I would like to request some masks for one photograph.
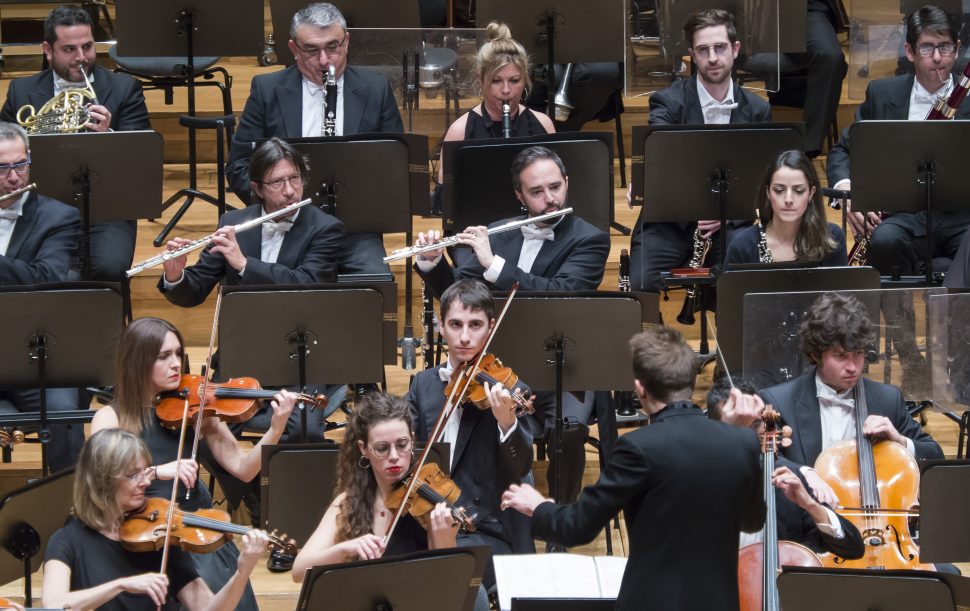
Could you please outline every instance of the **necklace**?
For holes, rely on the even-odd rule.
[[[379,498],[380,502],[380,507],[378,510],[380,517],[385,517],[386,513],[385,498],[382,492],[378,489]]]

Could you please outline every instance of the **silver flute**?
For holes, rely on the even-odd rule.
[[[169,260],[206,247],[213,242],[216,234],[214,233],[193,241],[177,249],[163,252],[140,263],[126,271],[126,276],[129,278],[143,271],[160,265]],[[285,216],[298,209],[313,202],[311,197],[286,206],[278,210],[233,226],[237,234],[258,226],[266,222]]]
[[[458,235],[453,235],[423,246],[412,246],[394,251],[382,260],[386,263],[414,256],[426,252],[451,246],[459,242]],[[490,228],[486,231],[488,235],[505,232],[531,223],[540,222],[564,216],[573,212],[573,208],[569,207],[553,212],[514,221]]]

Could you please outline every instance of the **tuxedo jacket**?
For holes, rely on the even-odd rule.
[[[193,307],[203,302],[217,283],[224,281],[227,285],[314,284],[335,281],[337,262],[345,228],[339,220],[313,206],[303,206],[292,227],[286,234],[282,242],[276,263],[261,261],[262,233],[260,226],[238,234],[236,238],[242,252],[248,258],[242,277],[233,267],[229,266],[222,255],[205,248],[196,264],[185,269],[183,280],[172,288],[165,290],[163,278],[159,280],[158,288],[170,302],[183,307]],[[262,216],[262,206],[249,206],[242,209],[229,211],[223,215],[219,226],[234,225]]]
[[[233,138],[227,172],[232,190],[246,203],[251,199],[249,169],[249,162],[254,141],[275,136],[285,138],[302,138],[302,98],[303,92],[302,75],[294,64],[281,71],[255,76],[252,81],[251,90]],[[376,73],[348,66],[344,73],[343,135],[383,132],[403,133],[403,125],[394,95],[387,79]]]
[[[23,214],[16,222],[5,256],[0,256],[0,286],[38,284],[65,281],[76,253],[81,223],[80,212],[75,208],[53,199],[34,193],[29,195],[23,207]]]
[[[148,112],[141,84],[129,75],[115,73],[99,66],[95,66],[93,87],[97,95],[98,103],[106,107],[112,115],[110,128],[116,131],[151,130]],[[10,82],[6,100],[0,112],[0,120],[16,123],[16,116],[19,109],[26,104],[31,104],[37,112],[54,95],[53,70],[49,68],[31,76],[14,79]]]
[[[596,290],[602,280],[610,248],[609,236],[577,216],[569,214],[554,229],[555,240],[543,241],[530,272],[524,272],[517,266],[524,239],[520,230],[512,230],[491,234],[489,240],[493,254],[506,259],[502,271],[494,285],[487,283],[492,290],[509,291],[516,282],[522,291],[571,291]],[[419,274],[430,287],[435,296],[439,297],[456,280],[471,278],[483,280],[484,270],[471,248],[455,248],[454,268],[442,257],[437,266],[428,272]],[[501,225],[524,217],[493,222],[489,227]]]
[[[761,492],[760,446],[753,431],[708,419],[699,408],[685,401],[671,404],[653,416],[651,424],[618,438],[613,454],[596,484],[583,489],[577,502],[567,505],[541,503],[532,517],[533,533],[541,538],[571,546],[591,542],[618,510],[624,509],[631,547],[616,607],[623,610],[664,609],[739,609],[737,576],[739,531],[757,532],[764,525],[765,507]],[[711,502],[716,502],[717,510],[711,511]]]
[[[763,390],[760,394],[766,404],[771,404],[780,414],[784,423],[792,427],[792,444],[782,450],[783,456],[798,465],[813,466],[822,450],[822,430],[820,410],[815,383],[816,372],[814,367],[810,372],[781,384]],[[943,459],[944,455],[940,447],[907,412],[902,395],[898,388],[864,378],[868,414],[886,416],[899,433],[914,441],[916,459]]]
[[[521,483],[530,473],[533,457],[532,448],[533,438],[527,419],[519,419],[517,426],[508,439],[500,444],[498,424],[490,410],[482,410],[470,404],[464,407],[453,454],[451,477],[462,491],[458,503],[478,515],[479,530],[509,543],[515,553],[534,553],[535,549],[530,533],[528,519],[517,512],[500,510],[501,495],[513,483]],[[415,374],[405,399],[410,408],[414,432],[419,442],[428,440],[435,423],[446,403],[445,384],[439,377],[440,366]]]
[[[901,75],[872,81],[868,84],[864,101],[856,110],[855,121],[874,120],[908,120],[909,106],[915,75]],[[850,177],[849,167],[850,147],[849,126],[842,130],[841,141],[828,153],[827,170],[828,183],[832,185]],[[956,120],[970,120],[970,98],[964,98],[955,116]]]

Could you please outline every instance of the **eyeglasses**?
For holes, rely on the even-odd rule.
[[[8,174],[11,169],[18,175],[24,175],[28,173],[31,160],[29,154],[26,160],[12,164],[0,164],[0,176],[4,176]]]
[[[292,176],[276,179],[269,181],[261,181],[262,184],[274,191],[279,191],[282,189],[284,184],[288,184],[294,188],[298,185],[302,185],[302,175],[294,175]]]
[[[145,481],[149,481],[151,477],[152,469],[151,467],[146,467],[145,469],[128,474],[123,474],[119,479],[123,478],[128,480],[132,485],[137,485]]]
[[[956,44],[948,42],[947,43],[934,44],[930,43],[924,43],[917,46],[917,50],[921,56],[928,57],[932,56],[937,49],[942,57],[947,57],[953,55],[956,49]]]
[[[703,45],[692,48],[696,56],[710,57],[711,50],[713,50],[717,57],[723,57],[732,46],[728,43],[717,43],[713,45]]]
[[[335,56],[341,53],[347,38],[346,32],[344,36],[339,42],[335,41],[322,47],[305,47],[294,40],[294,44],[301,53],[310,58],[319,57],[320,53],[322,52],[329,56]]]
[[[412,439],[409,437],[403,437],[396,440],[393,445],[398,454],[407,454],[411,452],[412,448]],[[390,454],[391,444],[384,442],[379,442],[369,448],[377,458],[384,459]]]

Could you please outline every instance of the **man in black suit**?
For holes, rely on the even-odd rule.
[[[527,225],[518,230],[488,234],[486,226],[470,227],[458,235],[459,244],[469,247],[456,249],[454,268],[445,260],[443,248],[416,256],[418,272],[435,295],[439,295],[456,280],[470,278],[483,279],[492,290],[509,291],[517,282],[521,291],[573,291],[596,290],[602,279],[610,247],[609,236],[582,219],[571,214],[548,222]],[[550,149],[538,146],[525,149],[517,155],[512,164],[513,188],[530,218],[563,209],[568,199],[568,177],[562,160]],[[587,392],[582,399],[565,392],[563,404],[563,417],[574,419],[578,426],[569,428],[563,438],[566,449],[564,490],[559,498],[575,499],[581,486],[585,455],[584,444],[593,406],[593,393]],[[539,392],[536,401],[536,415],[548,440],[555,425],[555,393]],[[415,245],[422,246],[440,238],[439,232],[433,231],[419,234]],[[550,486],[554,481],[554,469],[549,467]],[[507,219],[491,224],[495,226],[517,219]]]
[[[741,48],[731,14],[721,9],[709,9],[692,14],[684,26],[684,38],[691,43],[690,52],[698,74],[654,93],[650,98],[649,125],[690,125],[767,122],[771,120],[771,109],[767,102],[737,85],[731,78],[733,64]],[[699,231],[703,238],[712,240],[706,266],[716,262],[720,254],[719,240],[727,233],[728,242],[734,230],[749,223],[729,220],[729,226],[722,232],[719,220],[701,220],[695,223],[644,223],[642,209],[631,237],[630,263],[631,282],[634,289],[660,293],[662,289],[661,272],[687,265],[693,255],[695,230]]]
[[[51,12],[45,22],[42,49],[51,67],[34,75],[15,79],[10,82],[6,100],[0,112],[0,121],[15,122],[18,111],[24,105],[31,104],[37,111],[56,94],[67,89],[84,89],[86,85],[81,69],[88,73],[98,100],[88,107],[90,119],[85,126],[87,130],[99,132],[112,131],[151,130],[148,113],[141,85],[131,77],[97,66],[95,44],[92,32],[93,23],[88,13],[77,6],[61,6]],[[136,221],[116,221],[91,224],[91,251],[92,279],[119,282],[132,263],[136,232]]]
[[[501,512],[499,506],[502,490],[530,476],[532,461],[532,435],[527,421],[517,420],[514,405],[508,392],[499,385],[488,390],[491,409],[482,410],[471,404],[459,405],[449,418],[439,441],[449,442],[451,449],[450,475],[462,492],[458,503],[478,516],[476,533],[459,533],[458,546],[489,545],[495,554],[534,553],[535,549],[526,520],[521,517]],[[451,285],[440,299],[441,332],[449,348],[447,364],[419,372],[413,379],[405,400],[410,406],[415,435],[419,441],[428,441],[434,425],[446,404],[445,389],[454,369],[478,356],[495,321],[495,304],[486,286],[477,280],[463,279]],[[486,588],[494,584],[494,572],[489,567],[485,579]]]
[[[382,75],[347,66],[350,37],[343,14],[330,3],[312,4],[296,13],[291,23],[289,46],[297,64],[277,72],[256,76],[233,139],[227,173],[232,190],[244,203],[251,203],[250,180],[247,168],[254,140],[276,136],[283,138],[317,137],[322,136],[324,87],[329,66],[334,65],[337,82],[336,134],[341,135],[376,132],[403,133],[403,126],[391,86]],[[382,260],[385,253],[380,233],[348,234],[341,256],[339,273],[385,273],[390,270]]]
[[[759,444],[753,432],[708,419],[691,401],[697,370],[695,356],[678,331],[658,325],[632,338],[635,391],[644,410],[651,415],[651,424],[619,438],[613,454],[596,484],[585,488],[576,503],[561,505],[544,498],[529,485],[513,486],[503,494],[502,506],[532,516],[532,532],[539,537],[568,545],[588,543],[621,508],[626,516],[631,548],[615,609],[738,609],[738,533],[762,528],[766,508],[762,498]],[[731,401],[753,403],[753,399],[733,390]],[[711,511],[710,499],[717,499],[717,511]]]
[[[76,249],[80,222],[78,209],[30,191],[0,202],[0,286],[32,285],[66,281]],[[0,122],[0,197],[23,188],[30,183],[30,159],[27,135],[17,124]],[[83,441],[83,423],[50,427],[52,435],[48,448],[50,465],[55,472],[74,465]],[[0,413],[37,412],[40,408],[39,390],[0,390]],[[72,389],[54,389],[46,391],[47,411],[65,411],[78,409],[78,393]]]

